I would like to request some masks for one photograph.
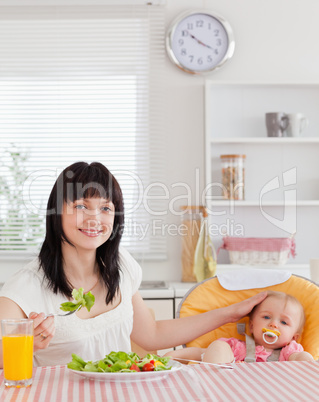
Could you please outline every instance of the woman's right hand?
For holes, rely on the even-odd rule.
[[[262,302],[267,296],[267,291],[263,291],[249,298],[237,303],[231,305],[225,308],[226,310],[227,308],[227,315],[230,323],[231,322],[236,322],[242,318],[243,317],[247,316],[255,306],[256,305]]]
[[[34,351],[47,348],[54,335],[55,332],[54,317],[49,317],[45,318],[45,314],[41,313],[31,312],[29,316],[30,319],[33,319],[34,323]]]

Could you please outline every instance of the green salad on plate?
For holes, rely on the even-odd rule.
[[[158,371],[171,370],[171,366],[168,367],[169,357],[162,357],[152,354],[147,354],[144,358],[140,358],[137,354],[133,352],[127,353],[122,351],[118,352],[113,351],[102,359],[95,362],[89,361],[85,361],[76,354],[72,354],[72,361],[67,364],[67,368],[78,371],[108,373],[121,373],[125,372],[128,373],[152,371]]]

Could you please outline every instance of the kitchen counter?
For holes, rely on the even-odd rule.
[[[138,290],[143,298],[144,299],[168,299],[179,298],[184,297],[188,290],[192,288],[197,282],[190,282],[192,283],[184,282],[165,282],[165,287],[160,287],[146,288],[143,286]]]
[[[169,284],[167,288],[146,289],[139,289],[139,293],[140,293],[143,299],[164,299],[169,298],[173,299],[175,296],[175,290]]]
[[[175,293],[175,297],[178,298],[184,297],[186,293],[196,285],[197,285],[197,282],[171,282],[170,284],[173,288]]]

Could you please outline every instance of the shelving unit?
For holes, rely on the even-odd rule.
[[[297,269],[304,269],[309,266],[307,265],[309,264],[287,264],[285,265],[273,265],[274,268],[283,269],[288,269],[292,268]],[[219,270],[232,269],[239,269],[243,267],[243,265],[233,264],[218,264],[218,268]],[[260,266],[255,265],[254,267],[263,269],[265,267],[261,265]],[[245,265],[244,267],[249,268],[250,266]]]
[[[205,193],[210,216],[210,225],[213,229],[211,235],[217,249],[224,234],[252,237],[288,237],[295,227],[297,256],[295,260],[290,259],[289,268],[306,269],[310,258],[318,257],[319,231],[319,115],[319,83],[218,83],[208,80],[205,87],[205,123],[206,141],[205,148],[206,184]],[[245,179],[245,201],[223,200],[221,190],[221,167],[220,158],[222,154],[246,154]],[[267,137],[265,118],[266,112],[304,113],[311,123],[300,138],[285,137]],[[218,259],[220,264],[229,264],[227,252],[222,252]]]
[[[245,143],[254,144],[252,143],[261,144],[267,144],[265,145],[274,144],[315,144],[319,143],[319,138],[304,138],[272,137],[260,138],[256,137],[244,138],[238,138],[233,137],[227,138],[222,139],[218,138],[214,138],[209,141],[213,144],[224,144],[222,143],[228,144]]]
[[[272,206],[276,207],[276,206],[280,207],[285,205],[286,207],[303,206],[319,206],[319,200],[297,200],[296,202],[292,201],[286,201],[284,205],[284,200],[277,200],[279,201],[273,200],[275,201],[265,201],[263,202],[263,206]],[[259,201],[234,201],[231,203],[227,200],[221,199],[223,200],[218,200],[210,201],[209,204],[211,206],[235,207],[237,206],[244,207],[259,207],[260,205]]]

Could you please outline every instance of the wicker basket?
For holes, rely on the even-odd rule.
[[[224,237],[222,246],[217,250],[223,249],[228,250],[231,264],[250,265],[281,265],[286,264],[290,255],[295,256],[295,241],[293,237],[287,238],[250,238],[228,237]]]

